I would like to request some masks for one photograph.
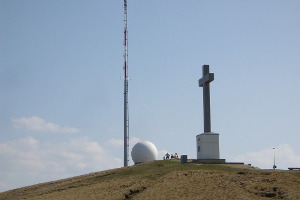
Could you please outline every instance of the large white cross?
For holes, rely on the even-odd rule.
[[[209,73],[209,65],[203,65],[202,70],[203,76],[200,80],[199,78],[199,87],[203,87],[203,104],[204,122],[204,132],[211,132],[211,124],[210,105],[210,81],[211,83],[214,79],[214,75],[213,73]]]

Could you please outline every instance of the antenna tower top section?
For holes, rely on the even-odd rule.
[[[124,73],[124,79],[128,80],[128,38],[127,21],[127,0],[124,0],[124,67],[123,65]]]

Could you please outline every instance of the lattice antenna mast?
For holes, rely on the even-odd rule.
[[[129,119],[128,100],[128,39],[127,20],[127,0],[124,0],[124,64],[123,68],[124,72],[124,167],[128,166],[129,157],[128,153],[129,147]]]

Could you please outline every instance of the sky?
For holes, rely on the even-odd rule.
[[[196,159],[196,135],[203,133],[202,89],[197,86],[202,74],[202,65],[210,65],[210,70],[215,76],[215,80],[210,84],[211,98],[212,131],[220,134],[220,156],[230,162],[241,162],[265,169],[272,168],[275,154],[276,165],[280,169],[291,167],[300,167],[300,125],[299,121],[300,105],[300,16],[298,0],[281,1],[277,0],[249,0],[243,1],[191,0],[187,1],[171,0],[128,0],[129,78],[130,152],[134,144],[140,141],[149,141],[156,145],[160,160],[166,152],[184,154]],[[0,192],[20,187],[123,166],[123,0],[88,0],[50,0],[0,0],[0,185]]]

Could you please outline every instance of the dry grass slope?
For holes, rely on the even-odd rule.
[[[187,164],[181,164],[176,161],[156,161],[149,163],[123,168],[94,173],[47,183],[40,184],[0,193],[0,200],[28,199],[32,200],[49,199],[53,200],[58,199],[99,199],[103,200],[107,199],[112,200],[139,199],[143,200],[152,199],[171,199],[228,199],[300,199],[300,172],[294,171],[275,171],[254,169],[244,165],[205,165],[189,163]]]

